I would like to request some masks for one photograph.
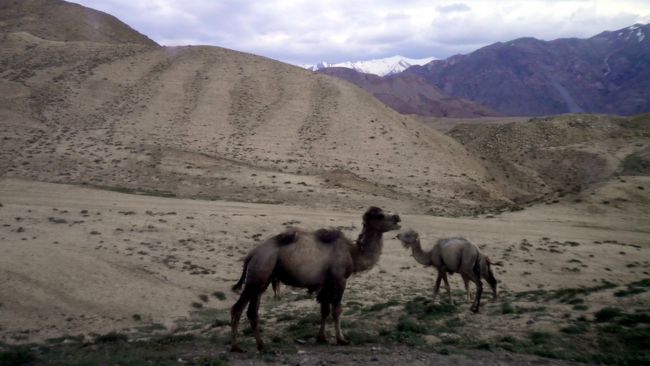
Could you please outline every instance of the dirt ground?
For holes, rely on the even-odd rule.
[[[0,224],[0,343],[15,344],[71,339],[90,340],[99,335],[115,332],[136,340],[163,334],[194,334],[219,338],[224,351],[229,328],[227,311],[237,296],[228,290],[241,273],[241,258],[258,242],[290,225],[313,229],[325,226],[338,227],[353,239],[360,232],[362,211],[337,211],[301,206],[182,199],[123,193],[72,185],[5,179],[0,182]],[[460,326],[422,332],[413,345],[457,347],[458,338],[470,337],[475,344],[508,334],[519,338],[535,332],[552,334],[579,317],[593,318],[595,312],[605,307],[622,308],[629,312],[646,310],[650,294],[644,291],[621,297],[611,295],[632,283],[650,277],[650,221],[646,207],[629,200],[610,205],[599,203],[606,197],[613,201],[624,192],[640,192],[646,200],[650,186],[649,177],[627,177],[624,183],[607,183],[593,189],[592,201],[533,206],[517,212],[461,218],[449,218],[401,212],[404,227],[419,231],[426,250],[437,238],[462,235],[476,244],[493,260],[501,299],[495,302],[487,294],[481,314],[473,315],[464,301],[460,277],[451,276],[455,307],[440,309],[449,326],[456,321]],[[359,330],[391,328],[402,321],[401,314],[411,314],[423,325],[433,317],[418,318],[416,306],[428,306],[424,300],[431,297],[434,274],[432,268],[421,268],[395,238],[395,233],[386,233],[383,254],[377,267],[351,278],[344,299],[344,328],[357,335],[359,345],[375,341],[358,336]],[[274,299],[271,290],[265,294],[261,311],[265,336],[295,357],[321,352],[306,335],[318,330],[309,320],[318,313],[316,302],[301,290],[282,287],[280,299]],[[554,300],[553,293],[566,288],[589,288],[575,304]],[[293,339],[306,343],[308,354],[282,344]],[[353,348],[331,348],[334,353],[355,353]],[[245,345],[253,351],[252,337],[244,335]],[[295,334],[297,321],[300,326],[308,334]],[[502,355],[491,353],[496,364]],[[374,357],[367,352],[358,357]],[[444,295],[437,302],[444,305]],[[575,308],[577,303],[589,305]]]

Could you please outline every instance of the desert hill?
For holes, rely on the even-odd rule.
[[[4,33],[0,39],[2,72],[1,87],[7,92],[2,95],[2,176],[55,182],[76,183],[133,190],[158,191],[177,196],[282,203],[314,201],[333,207],[364,207],[368,201],[392,204],[417,211],[447,212],[469,210],[503,204],[501,195],[492,188],[483,166],[457,142],[389,108],[359,88],[349,83],[268,59],[215,47],[150,47],[146,45],[48,41],[25,32]],[[352,199],[340,191],[342,187],[360,192],[360,199]]]
[[[404,72],[419,75],[449,95],[468,99],[491,108],[505,115],[517,116],[543,115],[573,112],[600,113],[630,115],[650,112],[650,91],[646,84],[650,73],[650,25],[636,25],[611,32],[604,32],[587,39],[570,38],[544,41],[533,38],[521,38],[506,42],[499,42],[482,48],[467,55],[457,55],[444,60],[435,60],[423,66],[413,66]]]
[[[155,42],[134,30],[116,18],[108,14],[76,4],[60,0],[0,0],[0,33],[6,33],[23,31],[44,39],[58,41],[87,41],[118,44],[127,43],[134,43],[155,46]]]
[[[484,162],[500,190],[511,200],[522,203],[543,199],[548,203],[562,199],[566,196],[576,200],[581,200],[580,192],[591,186],[615,179],[621,175],[644,176],[650,173],[649,143],[650,135],[650,120],[647,114],[629,118],[598,115],[565,115],[553,117],[542,117],[502,124],[461,124],[452,128],[448,133]]]
[[[318,73],[334,76],[350,82],[369,92],[388,106],[403,114],[410,114],[424,116],[449,117],[478,117],[497,116],[498,114],[488,108],[465,99],[445,95],[435,86],[427,82],[423,79],[413,74],[403,73],[381,77],[376,75],[362,73],[353,69],[338,67],[329,67],[318,71]]]

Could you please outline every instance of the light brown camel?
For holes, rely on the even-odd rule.
[[[462,275],[467,295],[467,301],[470,302],[469,281],[475,282],[477,289],[475,300],[471,308],[472,312],[478,312],[483,288],[481,278],[485,279],[492,289],[494,299],[497,298],[496,280],[491,269],[489,258],[480,252],[476,246],[465,239],[457,237],[438,240],[431,250],[425,252],[422,249],[418,233],[412,230],[400,233],[397,237],[406,249],[410,248],[414,257],[418,263],[436,268],[438,273],[434,289],[433,302],[438,294],[441,280],[443,280],[449,296],[450,304],[452,300],[450,288],[446,275],[457,272]]]
[[[318,291],[317,299],[321,307],[321,323],[317,338],[318,342],[327,342],[325,331],[326,318],[332,313],[335,324],[336,339],[338,344],[348,344],[341,331],[340,320],[342,309],[341,302],[348,277],[352,274],[370,269],[377,263],[382,252],[383,242],[382,236],[384,232],[399,229],[400,218],[397,214],[387,213],[376,207],[370,207],[363,216],[363,229],[355,244],[337,229],[322,229],[312,232],[308,232],[297,229],[290,229],[265,241],[250,252],[245,260],[242,275],[238,283],[232,287],[235,291],[244,286],[240,297],[231,309],[231,327],[232,335],[231,352],[242,352],[237,341],[238,324],[244,309],[248,303],[247,315],[256,340],[258,350],[263,349],[263,342],[260,335],[258,323],[258,311],[262,294],[274,279],[289,286],[307,288],[310,292]]]

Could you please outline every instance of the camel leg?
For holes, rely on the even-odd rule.
[[[232,306],[231,311],[231,352],[244,352],[240,347],[237,340],[237,335],[239,322],[243,311],[246,306],[250,301],[252,292],[248,285],[241,294],[237,302]]]
[[[443,276],[443,282],[444,280],[446,290],[447,290],[449,301],[450,304],[453,304],[453,302],[450,287],[446,273]]]
[[[438,271],[438,273],[434,287],[433,299],[432,302],[435,303],[435,300],[439,291],[440,284],[442,279],[442,276],[440,271]]]
[[[248,306],[247,315],[256,340],[258,350],[262,351],[264,346],[259,330],[259,314],[258,314],[261,296],[261,293],[256,293],[258,294],[253,295]]]
[[[336,334],[337,344],[342,345],[348,345],[349,341],[345,339],[342,332],[340,323],[342,311],[343,311],[341,304],[340,303],[333,306],[333,315],[335,323],[335,330]]]
[[[317,342],[322,343],[327,343],[327,338],[325,332],[326,321],[331,311],[331,306],[329,302],[322,301],[320,305],[321,305],[321,323],[319,332],[317,336]]]
[[[469,279],[466,275],[462,274],[461,273],[464,284],[464,285],[466,292],[466,299],[467,303],[470,303],[471,301],[471,296],[469,286]]]
[[[279,290],[280,292],[280,283],[278,279],[277,278],[273,278],[271,283],[274,294],[274,298],[276,299],[280,299]]]
[[[475,275],[470,277],[470,280],[476,284],[477,290],[473,305],[472,304],[471,310],[472,312],[477,313],[479,312],[480,302],[482,294],[483,288],[482,282],[479,276]]]

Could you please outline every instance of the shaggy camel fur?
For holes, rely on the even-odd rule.
[[[450,288],[446,274],[460,273],[463,279],[467,295],[467,301],[470,302],[469,281],[475,282],[477,289],[475,300],[471,308],[472,312],[478,312],[483,288],[481,278],[485,279],[492,289],[493,297],[497,298],[496,280],[491,269],[489,258],[480,252],[476,246],[463,238],[450,238],[438,240],[431,250],[426,252],[422,250],[418,233],[412,230],[398,234],[397,237],[406,249],[411,248],[413,255],[417,262],[426,266],[432,266],[436,268],[438,273],[434,289],[434,302],[438,293],[441,280],[445,283],[450,302],[452,301]]]
[[[234,290],[244,287],[240,297],[231,309],[231,329],[232,333],[231,352],[241,352],[237,339],[238,324],[244,309],[248,303],[247,315],[259,350],[263,349],[263,345],[258,326],[258,311],[262,294],[274,279],[289,286],[299,287],[318,292],[317,299],[321,307],[321,323],[317,338],[318,342],[327,342],[325,331],[326,318],[332,313],[335,324],[336,339],[338,344],[348,344],[341,331],[340,318],[342,311],[341,300],[350,274],[370,269],[378,262],[383,246],[383,232],[400,229],[398,215],[384,212],[376,207],[370,207],[363,216],[363,229],[355,244],[339,231],[331,229],[321,229],[314,232],[308,232],[296,229],[290,229],[267,240],[252,250],[245,260],[242,275]]]

